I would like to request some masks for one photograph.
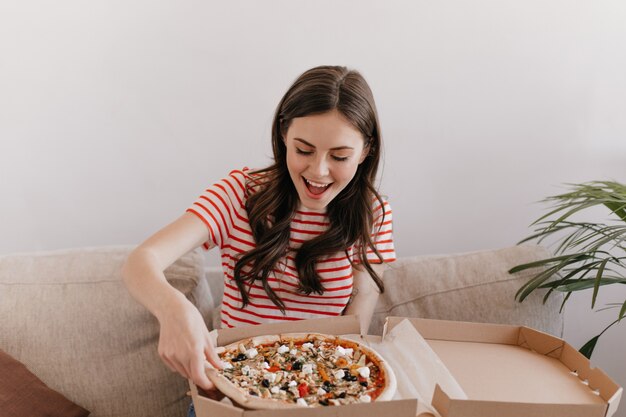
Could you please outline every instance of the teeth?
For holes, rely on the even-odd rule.
[[[316,183],[305,178],[305,181],[311,185],[317,187],[328,187],[330,184],[331,183],[327,184]]]

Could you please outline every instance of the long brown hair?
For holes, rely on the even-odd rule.
[[[249,287],[255,281],[260,282],[273,303],[284,313],[285,305],[268,284],[268,278],[280,259],[286,255],[289,243],[291,221],[298,206],[298,195],[287,168],[286,157],[287,150],[283,140],[293,119],[335,110],[339,112],[362,133],[365,143],[369,148],[369,154],[359,166],[353,179],[327,206],[327,213],[330,225],[327,231],[303,243],[296,253],[295,262],[299,277],[299,291],[305,294],[317,293],[321,295],[325,291],[315,267],[319,259],[341,252],[348,254],[348,248],[357,242],[359,251],[355,255],[383,293],[384,289],[382,281],[367,261],[367,250],[372,249],[382,263],[382,257],[371,240],[373,221],[373,198],[381,205],[384,219],[385,206],[374,185],[380,158],[381,142],[381,132],[372,92],[360,73],[340,66],[319,66],[304,72],[293,84],[280,101],[275,114],[272,127],[273,164],[254,173],[264,185],[247,199],[246,206],[256,247],[242,255],[235,264],[234,277],[241,294],[244,308],[249,302]],[[250,269],[244,272],[246,265]]]

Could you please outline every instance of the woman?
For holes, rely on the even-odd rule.
[[[163,271],[180,256],[201,245],[207,250],[216,246],[220,248],[224,273],[224,294],[221,312],[222,326],[233,327],[276,321],[337,316],[343,314],[359,314],[362,332],[367,332],[379,292],[383,291],[381,263],[395,260],[391,228],[391,209],[374,188],[381,147],[381,135],[374,100],[369,86],[358,72],[342,67],[322,66],[306,71],[297,79],[279,103],[272,128],[273,165],[260,170],[234,170],[230,175],[208,188],[182,216],[149,238],[132,252],[123,268],[124,280],[131,294],[157,318],[160,324],[159,354],[168,367],[206,390],[214,389],[204,372],[204,366],[222,367],[199,311],[179,292],[166,282]]]

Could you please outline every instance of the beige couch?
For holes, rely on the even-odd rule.
[[[158,325],[155,319],[129,296],[120,280],[120,268],[130,249],[126,247],[102,247],[39,253],[31,253],[0,256],[0,349],[23,363],[49,386],[92,412],[93,417],[184,417],[189,402],[187,381],[170,372],[160,361],[157,354]],[[523,324],[560,336],[564,320],[558,313],[560,302],[556,297],[544,306],[538,293],[519,305],[513,299],[514,293],[528,277],[528,272],[511,276],[507,272],[511,266],[545,257],[548,253],[543,248],[519,246],[490,251],[430,257],[401,258],[386,271],[384,277],[386,290],[377,306],[370,333],[380,333],[384,319],[387,315],[425,317],[470,321]],[[165,271],[169,280],[200,308],[208,323],[217,322],[218,312],[214,308],[219,302],[221,274],[218,269],[204,267],[202,254],[192,251]]]

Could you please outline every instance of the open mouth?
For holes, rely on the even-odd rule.
[[[317,183],[309,180],[303,177],[302,177],[305,183],[307,188],[310,192],[311,194],[316,195],[320,195],[324,193],[332,184],[332,183],[325,184],[321,183]]]

